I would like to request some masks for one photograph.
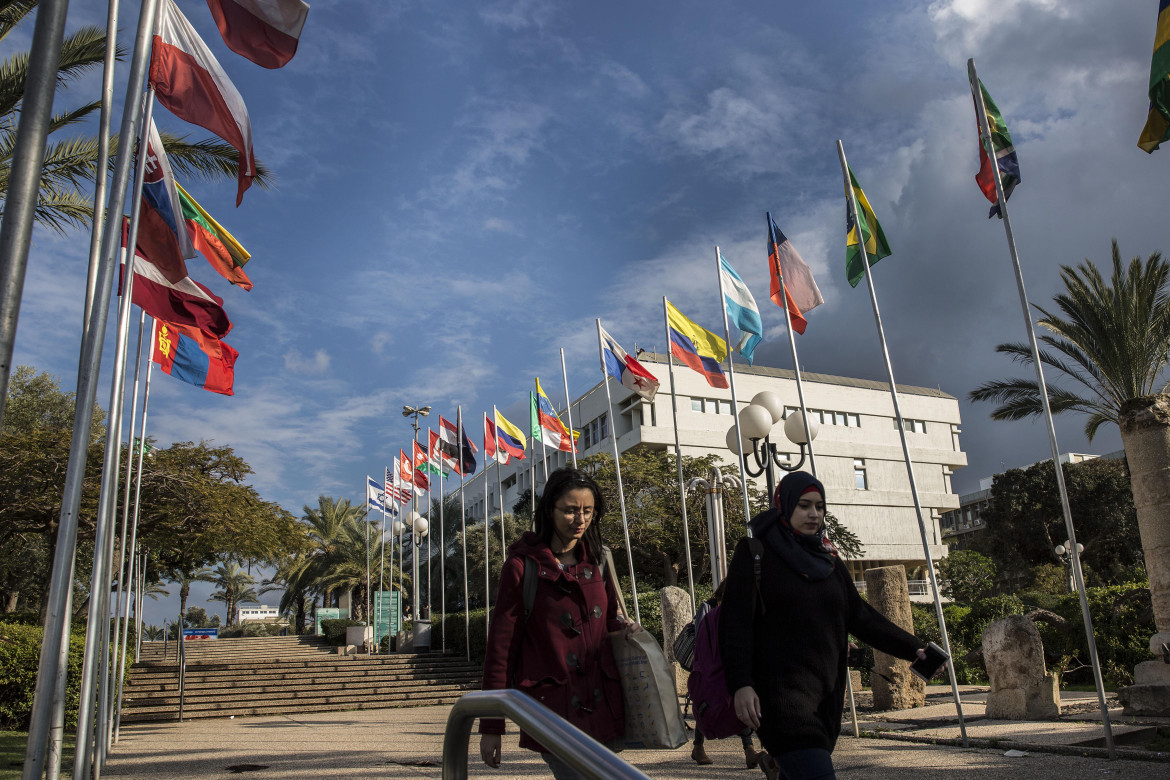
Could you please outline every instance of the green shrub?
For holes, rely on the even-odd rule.
[[[327,619],[321,621],[322,630],[326,643],[330,645],[339,646],[346,644],[346,629],[351,626],[359,626],[366,625],[360,621],[344,619]]]
[[[482,666],[485,656],[486,638],[485,612],[482,608],[469,611],[467,620],[470,626],[471,638],[471,661]],[[449,652],[461,653],[465,651],[466,643],[466,629],[464,613],[460,612],[447,613],[445,621],[442,625],[446,632],[446,647]],[[435,646],[439,625],[436,621],[432,630],[432,645]]]

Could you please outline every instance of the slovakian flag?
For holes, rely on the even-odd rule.
[[[565,452],[573,452],[573,438],[564,424],[556,413],[551,401],[544,392],[537,376],[535,380],[536,394],[530,394],[531,400],[531,416],[533,423],[533,437],[541,440],[544,444]]]
[[[237,206],[242,202],[243,194],[251,185],[255,170],[251,124],[244,101],[209,49],[172,0],[161,0],[157,31],[153,38],[148,82],[155,90],[159,102],[180,118],[213,132],[239,152]]]
[[[440,415],[439,419],[441,446],[444,459],[456,473],[465,476],[475,472],[476,467],[475,446],[467,437],[466,432],[462,430],[460,425],[448,421]]]
[[[499,464],[507,464],[510,460],[508,452],[498,445],[498,438],[495,424],[484,412],[484,439],[485,459],[490,460]]]
[[[176,183],[178,193],[182,208],[182,214],[195,249],[202,254],[219,274],[233,284],[250,291],[254,285],[242,268],[251,256],[229,232],[208,214],[198,202]]]
[[[519,427],[509,421],[499,413],[497,408],[493,406],[493,414],[496,425],[497,438],[498,446],[504,450],[511,457],[522,460],[525,456],[525,435]]]
[[[160,137],[152,118],[147,133],[142,200],[136,245],[164,274],[171,282],[178,282],[188,276],[185,260],[196,256],[196,251],[184,220],[178,190]]]
[[[189,326],[200,330],[213,338],[222,339],[231,330],[232,325],[223,308],[223,301],[204,286],[187,277],[176,283],[169,280],[155,264],[139,250],[135,250],[134,277],[132,293],[132,302],[154,318],[175,324]],[[128,236],[128,220],[124,219],[122,239],[123,257],[122,274],[125,266],[125,252]]]
[[[763,339],[762,319],[757,305],[747,285],[717,249],[719,257],[720,273],[724,291],[724,305],[727,316],[740,332],[740,340],[735,348],[752,366],[755,346]]]
[[[981,91],[993,149],[1000,176],[1005,203],[1017,184],[1021,181],[1017,154],[1014,148],[1005,120],[980,80],[978,84]],[[996,190],[994,172],[988,150],[983,144],[978,119],[978,101],[973,94],[977,119],[977,132],[980,138],[979,151],[980,169],[976,176],[976,180],[985,197],[993,204],[988,217],[1001,216]]]
[[[804,315],[824,302],[823,298],[809,267],[769,214],[765,213],[768,226],[768,259],[770,278],[770,298],[776,305],[788,310],[791,328],[802,335],[808,325]],[[786,301],[781,295],[781,288],[787,293]]]
[[[309,11],[309,5],[301,0],[208,0],[208,4],[225,44],[233,51],[260,66],[271,69],[280,68],[292,59],[296,52],[300,35]]]
[[[234,395],[234,365],[238,357],[238,352],[224,341],[211,338],[196,328],[176,325],[156,319],[153,331],[153,350],[152,359],[162,371],[172,377],[212,392],[227,395]]]
[[[599,344],[606,374],[615,378],[625,387],[648,401],[653,401],[660,383],[641,363],[631,356],[607,333],[598,320]]]
[[[666,305],[666,317],[670,338],[670,353],[686,365],[704,376],[710,386],[718,388],[728,388],[729,384],[719,364],[727,357],[727,346],[724,340],[685,317],[667,300]]]

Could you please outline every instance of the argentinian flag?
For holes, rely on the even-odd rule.
[[[740,341],[735,348],[749,363],[753,365],[753,353],[756,346],[762,339],[763,330],[761,316],[754,298],[741,278],[720,253],[719,258],[727,314],[730,320],[741,333]]]

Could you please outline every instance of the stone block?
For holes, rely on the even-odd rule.
[[[1134,681],[1136,685],[1170,685],[1170,665],[1159,659],[1139,663],[1135,668]]]
[[[661,590],[661,609],[664,653],[669,662],[674,662],[673,643],[684,626],[694,619],[694,611],[689,594],[683,589],[673,586],[667,586]]]
[[[1134,716],[1149,716],[1170,717],[1170,685],[1164,684],[1137,684],[1119,689],[1118,698],[1124,708],[1124,714]]]
[[[925,684],[909,672],[909,662],[881,652],[874,649],[875,662],[871,681],[875,710],[899,710],[921,706],[925,701]],[[906,570],[901,566],[870,568],[864,572],[869,603],[880,613],[905,630],[913,632],[913,620],[909,597]]]
[[[995,621],[988,626],[982,637],[982,649],[991,689],[987,702],[987,717],[995,719],[1026,720],[1039,720],[1055,717],[1060,714],[1058,679],[1046,671],[1042,640],[1032,621],[1024,616],[1014,615]]]

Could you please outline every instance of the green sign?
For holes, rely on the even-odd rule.
[[[318,636],[323,634],[322,621],[332,619],[340,619],[343,610],[336,608],[324,608],[318,607],[315,612],[315,632]]]
[[[392,634],[396,635],[401,628],[400,592],[396,591],[377,591],[375,595],[375,600],[373,608],[373,614],[375,621],[374,640],[376,644],[380,644],[382,638]]]

